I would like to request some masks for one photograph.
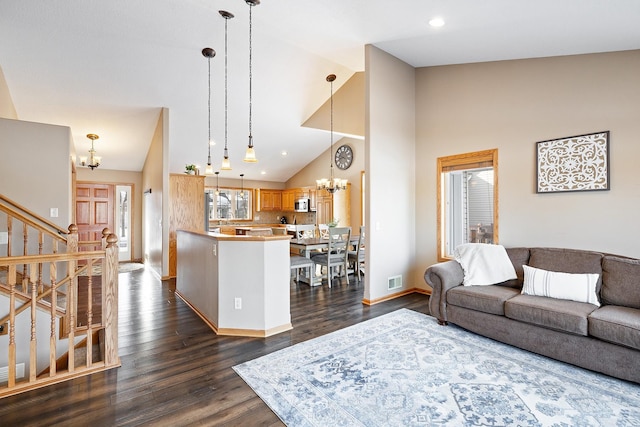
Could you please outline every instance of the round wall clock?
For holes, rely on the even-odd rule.
[[[351,165],[353,160],[353,152],[350,146],[346,145],[341,145],[336,151],[335,156],[335,160],[336,166],[340,169],[344,170],[348,169]]]

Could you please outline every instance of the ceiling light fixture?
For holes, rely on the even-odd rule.
[[[240,174],[241,180],[241,186],[240,199],[244,199],[244,174]]]
[[[330,88],[331,92],[330,97],[330,148],[329,152],[330,160],[330,177],[328,180],[323,178],[316,181],[317,185],[317,190],[323,190],[323,189],[332,194],[339,190],[345,190],[347,187],[347,179],[334,178],[333,173],[333,148],[332,150],[333,142],[333,83],[336,78],[336,74],[331,74],[326,77],[326,81],[330,83]]]
[[[224,134],[225,142],[223,159],[221,167],[221,170],[232,170],[229,158],[228,149],[228,58],[228,21],[235,16],[229,12],[220,9],[219,13],[225,20],[225,127]]]
[[[254,163],[258,162],[254,149],[252,133],[252,8],[260,3],[260,0],[245,0],[249,7],[249,130],[248,145],[243,162]]]
[[[430,26],[435,27],[441,27],[445,25],[445,24],[444,20],[440,17],[436,17],[428,21]]]
[[[94,141],[100,138],[97,134],[86,134],[87,138],[91,140],[91,148],[89,151],[89,159],[85,156],[80,157],[80,162],[82,166],[87,166],[92,170],[96,168],[100,165],[101,158],[100,156],[96,156],[96,152],[94,148]]]
[[[218,195],[219,195],[219,171],[217,171],[215,172],[216,178],[216,187],[215,194]]]
[[[209,175],[213,174],[213,171],[211,159],[211,147],[212,143],[211,134],[211,69],[210,62],[213,57],[215,57],[216,53],[214,49],[207,47],[202,50],[203,56],[207,58],[208,62],[208,144],[208,150],[207,165],[205,169],[205,175]]]

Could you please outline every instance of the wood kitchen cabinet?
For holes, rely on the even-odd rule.
[[[204,220],[205,216],[204,203],[204,175],[169,174],[169,277],[176,277],[177,271],[177,230],[185,230],[202,232],[204,229]]]
[[[296,191],[295,189],[289,189],[287,190],[283,190],[282,193],[282,210],[285,211],[294,211],[295,209]]]
[[[256,211],[278,211],[282,210],[282,190],[258,189],[256,191],[257,195],[256,199],[258,203],[257,204]]]
[[[325,190],[317,190],[315,198],[316,210],[316,224],[326,224],[330,222],[335,218],[339,219],[338,226],[351,226],[350,209],[350,192],[351,184],[348,182],[346,190],[341,190],[331,194]]]

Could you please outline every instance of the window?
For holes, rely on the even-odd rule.
[[[453,258],[453,250],[459,245],[465,243],[498,243],[498,191],[497,178],[498,174],[497,149],[483,151],[438,158],[437,163],[437,173],[438,197],[437,202],[438,216],[437,220],[438,226],[437,242],[438,246],[438,257],[440,261]]]
[[[238,189],[220,188],[216,195],[216,188],[207,188],[205,191],[206,198],[205,199],[207,206],[209,220],[252,220],[252,191],[246,189],[242,190]]]

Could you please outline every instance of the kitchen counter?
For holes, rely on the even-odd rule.
[[[216,233],[204,233],[179,230],[177,237],[177,267],[176,292],[218,335],[266,337],[292,329],[290,313],[290,284],[289,247],[290,235],[235,235]]]

